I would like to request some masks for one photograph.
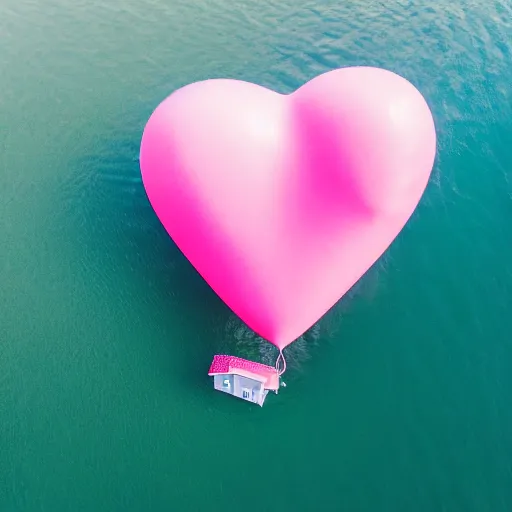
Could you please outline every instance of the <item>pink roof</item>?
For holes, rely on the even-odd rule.
[[[208,375],[227,374],[235,374],[247,377],[262,382],[266,389],[277,390],[279,387],[279,375],[277,370],[273,367],[233,356],[223,355],[215,355],[208,373]]]

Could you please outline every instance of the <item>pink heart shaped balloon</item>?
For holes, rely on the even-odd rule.
[[[141,143],[140,162],[144,186],[155,212],[178,247],[225,303],[253,330],[282,349],[306,331],[349,290],[390,245],[414,211],[426,187],[435,160],[436,138],[433,117],[422,95],[409,81],[387,70],[368,67],[349,67],[321,74],[287,96],[243,81],[217,79],[197,82],[175,91],[156,108],[145,128]]]

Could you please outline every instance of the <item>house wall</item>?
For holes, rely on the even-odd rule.
[[[257,402],[258,404],[263,387],[261,383],[255,380],[246,377],[235,375],[234,378],[234,394],[239,397],[243,399],[242,392],[242,388],[247,388],[254,391],[254,396],[250,396],[250,401]]]
[[[214,378],[214,388],[217,390],[229,393],[229,394],[233,394],[234,382],[234,376],[232,375],[215,375]],[[223,387],[223,383],[227,378],[230,382],[230,386],[229,390],[227,390]]]
[[[267,392],[263,387],[262,383],[253,379],[236,375],[223,374],[214,376],[214,389],[236,396],[245,400],[242,393],[244,387],[252,391],[249,401],[262,405]],[[223,385],[225,380],[229,380],[230,386],[228,390]]]

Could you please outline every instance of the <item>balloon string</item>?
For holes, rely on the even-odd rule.
[[[286,362],[282,349],[279,351],[279,355],[276,361],[276,365],[275,365],[279,375],[280,377],[286,370]],[[280,364],[281,360],[282,362],[281,366]]]

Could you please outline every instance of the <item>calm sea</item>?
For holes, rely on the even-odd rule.
[[[512,6],[509,0],[396,1],[212,0],[0,0],[0,512],[277,511],[388,512],[511,512],[512,506]],[[317,74],[340,66],[377,65],[402,74],[417,86],[431,105],[438,131],[438,155],[430,183],[416,214],[386,254],[338,305],[288,351],[287,387],[277,396],[271,395],[262,409],[213,391],[206,373],[213,354],[224,351],[272,363],[276,352],[237,320],[188,264],[164,231],[148,203],[140,178],[138,155],[141,130],[155,106],[175,89],[192,81],[215,77],[239,78],[288,93]]]

